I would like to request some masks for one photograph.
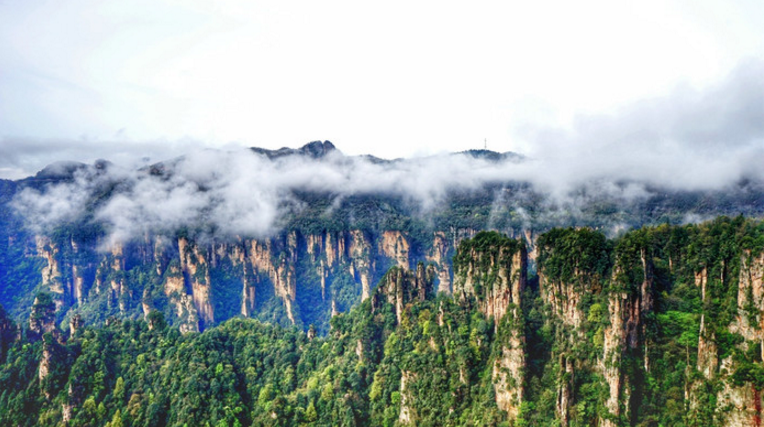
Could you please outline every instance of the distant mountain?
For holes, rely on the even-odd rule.
[[[520,161],[525,160],[525,157],[519,154],[511,152],[506,152],[502,153],[491,151],[486,149],[482,149],[478,150],[474,149],[460,152],[457,154],[461,154],[477,158],[485,159],[495,161],[503,161],[507,160],[514,161]]]
[[[646,225],[696,222],[721,215],[757,217],[764,215],[764,184],[750,180],[712,190],[681,190],[668,186],[622,180],[592,180],[563,192],[545,187],[516,173],[519,167],[528,168],[528,159],[518,154],[477,150],[411,159],[384,160],[368,156],[344,156],[330,141],[316,141],[296,149],[271,150],[256,148],[234,152],[214,150],[192,153],[136,170],[126,170],[103,159],[92,165],[60,161],[23,180],[0,182],[0,302],[14,319],[26,319],[39,290],[53,295],[56,320],[64,323],[78,314],[85,324],[103,324],[109,317],[140,318],[156,309],[185,332],[203,330],[238,315],[307,329],[312,323],[320,334],[328,332],[330,319],[369,298],[378,282],[392,265],[407,269],[422,261],[434,265],[437,290],[452,293],[455,274],[451,259],[460,242],[482,230],[494,230],[525,241],[533,257],[538,235],[554,227],[592,227],[612,236]]]
[[[298,155],[307,156],[316,159],[321,158],[330,153],[340,153],[330,141],[313,141],[297,149],[295,149],[284,147],[277,150],[272,150],[255,147],[250,148],[253,152],[264,155],[271,159],[293,155]]]

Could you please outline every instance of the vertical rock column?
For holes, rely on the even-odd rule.
[[[214,323],[214,310],[211,303],[210,294],[210,284],[209,265],[205,255],[196,244],[189,244],[188,240],[184,238],[179,238],[178,245],[181,269],[184,273],[184,277],[190,284],[192,300],[200,318],[205,325],[210,325]]]
[[[454,297],[460,303],[470,306],[477,305],[477,309],[489,318],[493,318],[500,346],[493,362],[492,376],[497,406],[502,410],[507,412],[510,420],[516,419],[523,399],[523,373],[525,366],[525,338],[522,326],[521,298],[526,283],[527,253],[524,244],[492,232],[484,232],[476,235],[473,239],[462,242],[454,259]]]

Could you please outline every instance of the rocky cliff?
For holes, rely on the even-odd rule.
[[[555,379],[557,390],[555,409],[561,425],[575,425],[590,414],[597,414],[597,424],[604,426],[632,425],[643,416],[646,406],[659,402],[687,425],[753,426],[761,424],[761,390],[764,385],[762,362],[762,327],[764,259],[761,244],[756,239],[762,232],[738,217],[734,220],[723,219],[698,227],[660,227],[632,231],[614,242],[608,241],[601,234],[585,229],[554,230],[539,237],[539,293],[550,314],[544,321],[552,333],[549,359],[553,372],[546,366],[544,375]],[[661,394],[652,394],[656,383],[663,384]]]
[[[493,318],[497,337],[496,346],[493,353],[491,374],[497,407],[501,410],[507,412],[510,420],[516,420],[523,401],[526,359],[524,317],[521,308],[527,273],[527,251],[524,243],[492,232],[480,232],[473,239],[462,242],[454,259],[454,297],[461,305],[473,306],[487,318]]]
[[[709,384],[716,385],[716,411],[725,415],[719,417],[728,427],[761,426],[763,402],[761,392],[764,387],[764,369],[761,364],[764,347],[764,326],[762,322],[764,310],[764,252],[754,253],[750,250],[743,250],[738,259],[722,262],[720,266],[709,266],[711,270],[719,272],[718,278],[708,277],[708,266],[696,273],[696,284],[700,289],[703,301],[706,306],[715,308],[721,305],[718,299],[714,300],[714,287],[722,286],[731,288],[729,317],[721,321],[714,312],[707,317],[705,313],[701,317],[696,369],[702,376],[690,385],[689,394],[691,410],[702,413],[707,396]],[[733,277],[729,277],[736,269],[740,271]]]
[[[40,289],[52,293],[58,319],[84,310],[91,313],[83,317],[83,323],[102,322],[110,315],[145,316],[153,309],[163,310],[170,321],[179,325],[184,332],[198,331],[236,315],[286,322],[307,328],[309,324],[315,324],[325,333],[331,316],[369,298],[375,284],[391,265],[407,269],[421,261],[428,261],[435,269],[437,291],[451,293],[452,272],[450,258],[459,242],[475,233],[469,229],[452,229],[448,232],[436,231],[415,238],[402,231],[390,230],[378,232],[356,229],[345,231],[327,231],[309,234],[296,231],[287,231],[267,239],[235,239],[223,242],[198,241],[183,235],[172,239],[162,236],[148,236],[125,243],[104,243],[97,239],[83,239],[73,234],[59,233],[52,237],[41,235],[35,237],[36,256],[44,261],[39,276]],[[108,310],[86,310],[92,306],[106,306]]]
[[[572,412],[576,402],[578,377],[591,374],[603,375],[603,368],[619,356],[612,350],[617,347],[620,351],[621,328],[619,298],[614,298],[613,317],[608,338],[608,347],[603,349],[607,353],[608,363],[603,362],[598,366],[595,358],[602,355],[585,354],[597,348],[585,348],[588,330],[596,328],[590,314],[603,311],[603,305],[594,302],[593,296],[604,297],[603,291],[610,267],[610,256],[608,244],[604,236],[589,229],[555,230],[539,239],[539,289],[541,298],[549,308],[551,316],[545,320],[554,333],[555,344],[550,358],[556,362],[558,383],[555,409],[562,426],[567,426],[573,416]],[[590,337],[599,340],[599,347],[603,345],[603,331],[596,329]],[[618,379],[610,378],[612,389],[620,389]],[[618,372],[611,371],[611,377],[617,376]]]
[[[163,382],[147,382],[144,391],[119,392],[116,400],[88,376],[91,370],[110,366],[132,379],[115,388],[138,387],[145,375],[163,376],[170,360],[194,360],[191,342],[204,346],[226,334],[253,344],[232,346],[243,357],[223,356],[198,372],[229,384],[233,393],[247,393],[243,421],[267,424],[275,415],[295,424],[330,419],[372,425],[496,425],[633,426],[656,425],[713,426],[761,426],[764,382],[764,324],[764,223],[749,220],[722,218],[700,225],[650,227],[631,231],[613,240],[592,229],[557,229],[537,236],[537,270],[529,269],[527,243],[487,231],[461,242],[453,259],[452,294],[440,291],[442,264],[418,262],[413,270],[401,265],[403,258],[431,260],[455,235],[434,235],[429,245],[404,233],[339,232],[311,234],[287,233],[276,239],[203,244],[184,237],[140,250],[130,246],[98,253],[98,259],[79,261],[105,269],[85,284],[84,304],[120,299],[110,307],[142,317],[144,304],[150,304],[147,321],[110,318],[101,329],[80,323],[88,311],[69,316],[69,337],[56,326],[56,294],[50,291],[37,295],[25,333],[0,317],[0,343],[14,362],[1,367],[0,385],[14,392],[0,394],[0,402],[22,404],[29,389],[50,421],[85,419],[87,400],[127,404],[139,415],[138,396],[161,390]],[[241,295],[245,286],[253,290],[253,313],[275,316],[289,297],[296,324],[312,313],[302,298],[306,293],[333,313],[330,333],[320,336],[313,327],[307,333],[237,318],[207,333],[183,337],[166,324],[161,311],[170,312],[183,333],[211,327],[202,316],[220,322],[219,313],[238,313],[241,307],[215,304],[228,284],[230,295]],[[391,266],[363,303],[361,270],[371,275],[382,265]],[[349,283],[359,303],[353,311],[340,310],[347,297],[337,283]],[[62,284],[71,266],[58,260],[51,244],[52,262],[46,271],[59,270]],[[113,293],[112,281],[129,288],[133,280],[145,284],[142,292]],[[175,342],[183,350],[169,351],[156,342]],[[75,249],[51,239],[60,254]],[[237,372],[247,377],[247,386],[237,388]],[[144,355],[132,361],[134,346],[142,346]],[[119,384],[114,371],[105,373],[111,384]],[[0,404],[0,420],[13,414]],[[190,352],[188,357],[173,359],[178,351]],[[174,411],[175,404],[163,403],[165,411]],[[156,260],[141,269],[143,260]],[[122,352],[102,351],[110,346]]]
[[[415,271],[410,271],[403,267],[392,267],[379,283],[378,289],[375,293],[372,300],[372,311],[380,306],[380,300],[384,299],[394,307],[397,323],[401,323],[407,306],[416,302],[422,302],[432,295],[433,291],[434,275],[434,268],[430,267],[425,267],[423,263],[419,263]]]

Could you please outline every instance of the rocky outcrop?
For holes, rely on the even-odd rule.
[[[144,235],[132,241],[79,241],[73,237],[36,236],[35,249],[43,264],[40,274],[43,287],[53,295],[57,313],[64,316],[70,311],[93,303],[108,306],[109,315],[146,316],[154,309],[164,309],[169,321],[181,325],[185,332],[201,330],[237,314],[247,317],[259,317],[263,307],[283,306],[284,320],[303,327],[329,317],[317,313],[337,313],[348,310],[354,302],[352,289],[348,289],[348,278],[354,282],[361,301],[369,298],[376,283],[390,266],[412,268],[415,262],[428,261],[435,268],[437,291],[452,293],[453,276],[450,259],[460,241],[475,234],[472,229],[453,229],[446,231],[433,231],[432,240],[418,242],[402,231],[392,230],[379,231],[352,229],[342,231],[326,231],[310,234],[293,231],[263,239],[233,238],[224,242],[198,242],[191,238]],[[306,310],[297,306],[308,299],[319,305]],[[226,286],[225,292],[217,292],[219,286]],[[235,294],[229,290],[233,285],[238,288]],[[320,289],[320,302],[314,296]],[[224,294],[227,301],[217,301]],[[233,313],[229,308],[237,307]]]
[[[379,249],[381,254],[395,261],[397,266],[402,268],[409,269],[410,265],[409,255],[410,249],[410,245],[408,241],[400,231],[384,231],[380,237]]]
[[[740,334],[746,341],[759,342],[761,350],[760,355],[764,357],[764,316],[761,315],[764,311],[764,252],[758,256],[753,256],[750,251],[745,251],[741,257],[741,264],[737,295],[737,314],[730,327],[730,332]]]
[[[283,302],[286,309],[286,314],[291,322],[296,323],[292,306],[296,296],[296,280],[297,240],[295,232],[288,234],[283,241],[284,249],[277,257],[274,253],[274,243],[270,241],[263,243],[254,240],[250,241],[248,246],[250,262],[255,275],[261,274],[270,278],[275,293]]]
[[[519,307],[526,280],[527,256],[524,245],[517,241],[494,233],[483,232],[460,246],[458,255],[454,258],[455,277],[454,282],[454,298],[466,304],[477,304],[477,308],[487,317],[493,317],[497,328],[510,308]]]
[[[452,273],[449,260],[451,253],[453,250],[444,232],[434,232],[433,237],[433,244],[426,258],[428,262],[433,263],[436,267],[438,292],[442,292],[448,294],[452,294]]]
[[[516,419],[519,414],[520,405],[522,404],[524,391],[523,380],[524,382],[523,373],[526,362],[525,355],[524,337],[520,330],[513,330],[508,339],[504,340],[500,348],[500,352],[494,363],[492,373],[496,403],[499,409],[507,412],[509,419]]]
[[[560,377],[564,380],[559,383],[556,406],[556,414],[559,418],[561,426],[567,426],[570,416],[569,412],[573,402],[572,395],[572,390],[575,379],[574,360],[565,354],[559,356],[560,367],[562,375]]]
[[[70,319],[69,324],[69,333],[70,331],[69,337],[74,336],[81,327],[82,325],[82,319],[81,315],[77,313],[73,315]]]
[[[701,319],[701,328],[698,347],[698,360],[697,369],[709,380],[716,378],[721,380],[722,388],[717,395],[717,406],[724,414],[724,422],[726,426],[740,427],[745,426],[761,426],[763,401],[761,391],[749,378],[741,384],[731,378],[741,367],[740,361],[731,356],[719,360],[718,349],[713,332],[708,330],[706,318]],[[764,253],[756,255],[747,250],[742,253],[740,260],[740,270],[737,282],[737,313],[728,328],[730,333],[739,335],[743,342],[737,346],[744,352],[754,346],[758,348],[759,358],[764,353],[764,328],[762,312],[764,314]],[[698,286],[703,286],[705,295],[708,280],[705,269],[697,277]],[[693,394],[691,402],[693,407],[698,406]],[[696,384],[691,391],[695,391]]]
[[[608,413],[600,415],[600,425],[604,427],[613,427],[617,425],[613,420],[621,415],[623,405],[628,403],[628,397],[627,392],[628,388],[627,379],[620,366],[623,356],[624,349],[627,339],[627,330],[626,323],[629,315],[633,313],[630,301],[625,293],[615,293],[610,296],[609,305],[609,325],[603,330],[603,356],[599,363],[609,394],[604,406]]]
[[[718,368],[718,349],[716,344],[716,340],[714,332],[708,328],[704,313],[701,317],[699,338],[698,347],[698,353],[697,370],[707,379],[713,379],[716,375]]]
[[[50,343],[46,341],[43,344],[40,364],[38,370],[38,378],[40,382],[46,379],[49,374],[51,367],[52,352]],[[46,398],[50,399],[50,395],[46,395]]]
[[[56,310],[60,310],[64,306],[65,300],[65,288],[62,277],[61,267],[59,261],[59,247],[46,236],[35,236],[36,244],[37,254],[45,260],[46,264],[41,271],[42,286],[55,296],[54,300],[56,305]]]
[[[528,252],[528,258],[530,262],[535,263],[538,257],[538,251],[536,246],[537,236],[531,229],[525,229],[522,234],[525,241]]]
[[[106,248],[102,254],[100,262],[96,270],[93,288],[95,295],[101,295],[106,294],[108,297],[109,306],[118,305],[120,312],[125,313],[128,309],[126,301],[132,293],[131,288],[125,283],[126,251],[125,247],[119,242],[115,242]],[[83,289],[83,300],[87,299]]]
[[[400,408],[400,412],[398,420],[402,425],[409,425],[416,419],[416,415],[412,407],[410,406],[407,388],[407,383],[411,382],[415,378],[414,374],[404,370],[401,372],[400,393],[401,397]]]
[[[644,316],[652,310],[653,294],[654,268],[646,250],[642,248],[639,252],[639,263],[641,267],[642,276],[638,287],[633,287],[625,281],[624,271],[634,267],[628,263],[626,255],[618,258],[612,272],[607,308],[608,320],[602,332],[602,354],[597,367],[606,382],[609,393],[604,405],[608,413],[600,414],[600,425],[604,427],[614,427],[619,425],[615,420],[628,416],[631,410],[629,378],[623,368],[624,357],[629,354],[635,354],[644,349],[642,367],[649,372],[648,343],[646,339]],[[593,313],[590,308],[588,321],[597,322],[599,313]]]
[[[594,286],[590,281],[590,277],[583,276],[576,270],[573,275],[584,282],[579,284],[572,281],[568,281],[548,280],[544,274],[539,275],[541,294],[545,302],[549,303],[556,316],[566,325],[571,327],[578,332],[586,315],[580,309],[581,298],[584,293],[590,291]]]
[[[371,290],[371,277],[375,263],[371,256],[372,250],[370,241],[361,230],[351,230],[349,236],[348,255],[350,259],[350,273],[361,285],[362,300],[366,300],[370,296]],[[409,268],[407,263],[404,268]]]
[[[86,252],[92,252],[92,248],[85,248],[73,238],[59,238],[54,240],[46,236],[37,235],[35,239],[35,245],[37,256],[43,259],[45,263],[40,272],[41,284],[45,290],[53,295],[57,312],[64,311],[73,305],[83,305],[87,300],[87,296],[94,272],[94,266]]]
[[[187,239],[181,237],[178,241],[178,249],[180,256],[180,267],[183,273],[184,280],[189,283],[191,290],[191,295],[194,305],[199,316],[204,325],[211,325],[215,322],[214,314],[214,310],[211,303],[210,292],[210,282],[209,267],[207,258],[203,252],[197,245],[190,245]]]
[[[395,310],[397,320],[400,325],[407,306],[411,303],[417,301],[423,301],[433,292],[434,268],[427,268],[421,263],[419,263],[415,272],[398,267],[391,268],[381,281],[372,299],[372,310],[378,309],[384,301],[393,305]]]
[[[596,310],[593,303],[589,308],[582,303],[585,298],[592,302],[592,295],[604,300],[603,284],[610,274],[609,265],[600,261],[607,261],[610,257],[604,236],[588,229],[566,229],[553,232],[538,240],[539,286],[541,298],[551,311],[551,316],[546,322],[554,332],[555,342],[551,357],[558,361],[556,413],[562,427],[568,426],[575,403],[577,372],[597,372],[608,366],[608,360],[619,360],[621,355],[612,353],[624,338],[626,327],[623,320],[614,319],[610,332],[607,354],[598,364],[590,360],[581,360],[580,343],[586,340],[587,328],[595,328],[601,325],[600,319],[587,319],[593,310],[605,311],[601,304]],[[610,372],[613,389],[621,390],[620,368]],[[617,296],[613,296],[619,316],[628,317]],[[620,400],[620,392],[612,392],[616,401]],[[595,337],[604,332],[596,331]],[[617,405],[611,401],[611,407]]]
[[[257,299],[256,288],[249,278],[252,271],[245,266],[243,266],[242,281],[242,299],[240,312],[243,317],[251,317],[255,312]]]
[[[527,254],[524,245],[516,240],[493,233],[478,233],[473,239],[462,243],[454,260],[454,298],[462,304],[473,305],[488,318],[493,318],[499,343],[498,350],[493,363],[492,376],[497,405],[501,410],[506,411],[510,420],[517,419],[524,395],[525,343],[521,306],[522,293],[526,285]]]
[[[199,332],[199,319],[196,307],[194,304],[192,296],[186,292],[185,280],[182,272],[179,266],[175,265],[170,265],[165,273],[164,292],[168,299],[173,304],[178,321],[178,327],[182,333]]]
[[[41,337],[43,334],[55,331],[55,304],[49,294],[38,294],[34,301],[31,312],[29,322],[29,331],[37,337]]]
[[[747,384],[737,387],[725,381],[718,395],[718,403],[717,407],[725,409],[724,425],[732,427],[761,427],[762,423],[762,405],[764,405],[762,398],[762,392],[751,384]]]

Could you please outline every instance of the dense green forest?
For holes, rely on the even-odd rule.
[[[348,312],[332,316],[327,335],[237,317],[199,333],[182,333],[155,310],[142,320],[109,319],[102,327],[80,326],[81,318],[72,317],[70,331],[61,331],[54,321],[55,305],[50,295],[38,294],[28,323],[16,324],[0,309],[0,425],[139,426],[168,425],[185,426],[286,425],[365,426],[421,425],[590,426],[700,426],[761,425],[761,390],[764,385],[762,313],[764,306],[764,223],[740,218],[721,218],[699,225],[644,227],[611,239],[592,229],[554,229],[538,237],[536,251],[526,263],[525,243],[488,231],[462,242],[454,260],[454,295],[436,292],[433,267],[422,264],[411,270],[391,267],[368,298]]]

